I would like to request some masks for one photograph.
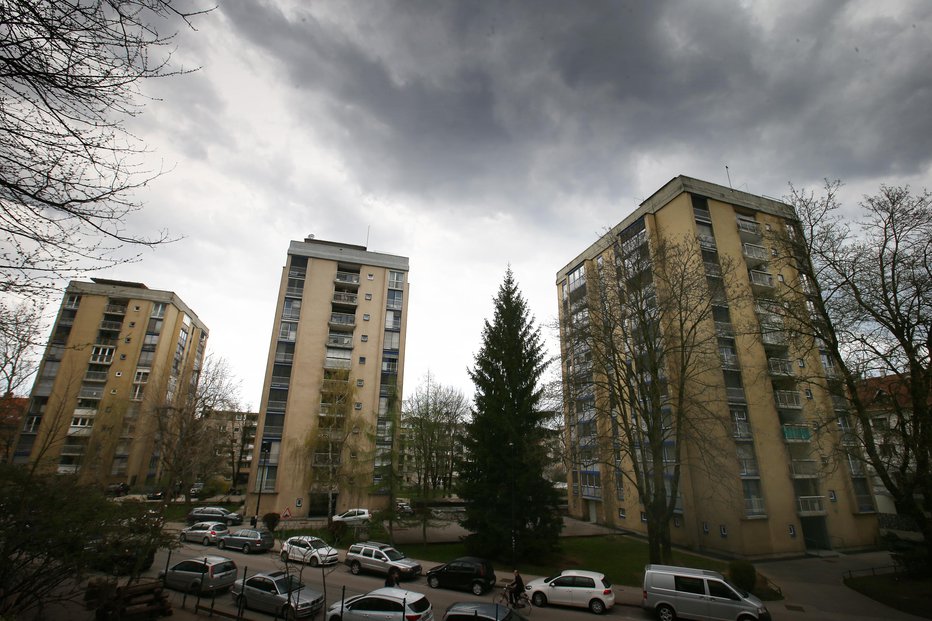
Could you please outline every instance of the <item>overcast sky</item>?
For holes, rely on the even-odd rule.
[[[666,182],[680,173],[728,186],[747,191],[779,198],[793,185],[817,189],[825,178],[844,180],[848,204],[886,183],[932,188],[932,4],[926,1],[766,2],[704,0],[698,3],[533,1],[497,2],[276,1],[222,0],[215,11],[195,20],[196,31],[180,31],[175,62],[198,72],[146,85],[153,100],[131,127],[153,150],[153,164],[172,169],[139,196],[147,206],[131,223],[139,232],[167,227],[184,240],[144,254],[143,261],[103,275],[175,291],[210,328],[209,350],[228,359],[243,384],[243,401],[258,410],[280,275],[289,242],[310,235],[410,257],[410,290],[404,391],[409,394],[427,373],[472,395],[468,376],[495,293],[509,264],[539,324],[551,324],[557,315],[556,272]]]

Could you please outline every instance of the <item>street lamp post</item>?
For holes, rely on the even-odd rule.
[[[258,474],[259,482],[255,514],[251,521],[251,525],[255,528],[258,524],[260,506],[262,493],[264,486],[265,477],[271,446],[271,442],[266,440],[261,443],[261,455],[260,470]]]

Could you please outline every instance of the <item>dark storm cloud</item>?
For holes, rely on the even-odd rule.
[[[662,181],[681,173],[720,177],[723,164],[730,162],[755,183],[754,191],[785,189],[785,182],[835,177],[850,179],[925,169],[931,161],[927,136],[932,134],[929,7],[901,5],[897,15],[869,17],[874,3],[821,3],[784,6],[711,1],[700,4],[537,2],[491,2],[313,4],[283,12],[277,3],[227,2],[221,9],[241,37],[273,58],[282,79],[293,88],[292,102],[367,192],[376,195],[410,195],[456,208],[525,210],[539,217],[558,214],[567,196],[584,193],[593,200],[614,201],[634,183],[638,160],[674,161],[688,169],[656,172]]]

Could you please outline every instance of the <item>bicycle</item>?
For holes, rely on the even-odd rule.
[[[512,610],[521,611],[528,615],[529,615],[532,609],[532,603],[526,591],[521,593],[517,598],[517,602],[513,604],[509,593],[509,589],[506,585],[501,591],[495,602],[498,605],[504,606]]]

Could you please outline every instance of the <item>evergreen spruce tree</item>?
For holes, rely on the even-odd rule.
[[[485,322],[482,346],[469,373],[475,387],[475,408],[472,421],[466,426],[465,458],[460,477],[460,495],[466,502],[466,517],[462,525],[474,533],[466,541],[472,553],[515,561],[541,558],[556,547],[562,523],[558,510],[558,496],[551,483],[544,478],[543,471],[547,460],[544,439],[546,414],[540,411],[542,392],[539,382],[546,366],[539,328],[535,327],[509,267],[495,301],[494,319]]]

